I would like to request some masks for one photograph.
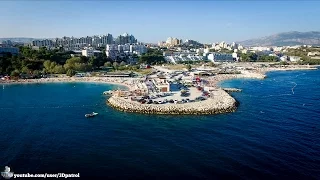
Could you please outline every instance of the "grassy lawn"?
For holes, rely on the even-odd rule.
[[[145,75],[150,74],[152,71],[151,67],[150,69],[138,69],[135,71],[133,72],[136,72],[140,74]]]

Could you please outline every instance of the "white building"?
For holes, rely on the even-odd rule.
[[[130,45],[129,51],[130,53],[140,55],[147,52],[147,47],[144,45]]]
[[[282,56],[281,58],[280,56],[280,61],[288,61],[289,60],[288,56]]]
[[[160,92],[169,92],[170,90],[170,84],[165,77],[161,78],[163,77],[159,78],[152,79],[152,81],[153,83]]]
[[[106,49],[106,56],[112,59],[116,59],[118,57],[122,57],[128,56],[134,54],[140,55],[147,52],[147,48],[145,45],[137,44],[127,44],[121,45],[107,44]]]
[[[293,62],[300,61],[301,59],[301,57],[297,56],[289,56],[289,60]]]
[[[234,49],[238,49],[238,44],[234,42],[233,42],[231,46],[233,50]]]
[[[203,51],[203,53],[209,53],[210,51],[210,49],[209,48],[205,48]]]
[[[107,44],[106,47],[106,56],[109,58],[113,59],[113,60],[117,58],[118,55],[119,57],[118,45],[112,44]]]
[[[233,58],[232,54],[215,53],[210,53],[212,54],[209,54],[207,58],[213,62],[234,62],[234,58]]]
[[[239,61],[239,57],[237,53],[233,52],[235,53],[232,53],[232,56],[234,60]]]
[[[271,51],[271,48],[270,47],[266,47],[258,46],[259,47],[254,47],[250,48],[250,50],[257,51]]]
[[[249,51],[247,49],[243,49],[241,52],[244,54],[245,54]]]
[[[200,49],[196,49],[196,53],[199,54],[203,54],[204,53],[204,49],[202,48],[198,48]]]
[[[94,50],[90,48],[88,48],[83,50],[82,51],[82,56],[90,57],[94,56]]]
[[[307,56],[320,56],[320,52],[308,52]]]

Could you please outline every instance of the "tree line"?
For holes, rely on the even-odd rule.
[[[112,60],[105,56],[105,53],[100,54],[96,57],[92,57],[88,58],[84,56],[76,57],[74,51],[65,51],[61,49],[48,50],[43,47],[38,50],[35,50],[29,47],[25,46],[20,46],[18,55],[12,55],[11,53],[7,53],[1,54],[0,59],[0,74],[5,75],[9,75],[16,76],[19,74],[28,74],[35,75],[51,73],[65,73],[68,71],[86,71],[94,69],[104,65],[104,63]]]
[[[39,76],[42,74],[63,74],[72,75],[78,72],[82,72],[91,71],[99,68],[103,66],[112,68],[114,70],[134,70],[139,69],[139,66],[128,66],[124,59],[122,62],[116,61],[106,57],[105,51],[101,54],[94,57],[77,56],[73,51],[65,51],[61,48],[59,49],[49,50],[44,47],[40,48],[39,50],[35,50],[30,47],[24,46],[19,46],[19,55],[13,55],[10,53],[5,53],[0,55],[0,75],[5,75],[18,76],[22,74],[30,76]],[[148,49],[148,51],[140,56],[134,55],[131,57],[138,59],[138,63],[151,64],[158,64],[165,63],[165,61],[161,50]]]
[[[139,58],[139,61],[138,62],[140,63],[153,65],[158,64],[162,64],[166,62],[163,56],[163,52],[162,50],[154,49],[149,48],[146,53],[142,54]]]

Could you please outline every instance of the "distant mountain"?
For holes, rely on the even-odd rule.
[[[237,42],[245,46],[284,46],[305,45],[320,45],[320,32],[318,31],[304,32],[290,31],[292,32],[286,32],[273,35],[255,39],[248,40],[240,42]]]
[[[37,38],[33,38],[19,37],[15,37],[13,38],[0,38],[0,42],[4,41],[9,40],[13,42],[26,43],[30,43],[34,40],[37,40]]]

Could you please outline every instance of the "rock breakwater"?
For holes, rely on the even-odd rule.
[[[129,99],[125,99],[121,97],[113,96],[108,99],[107,103],[112,107],[118,110],[126,112],[130,112],[150,114],[196,114],[194,115],[201,114],[216,114],[234,112],[237,108],[238,102],[237,104],[236,100],[223,90],[218,89],[212,92],[212,97],[207,99],[203,101],[196,102],[192,102],[181,104],[140,104],[139,102],[133,101]]]

